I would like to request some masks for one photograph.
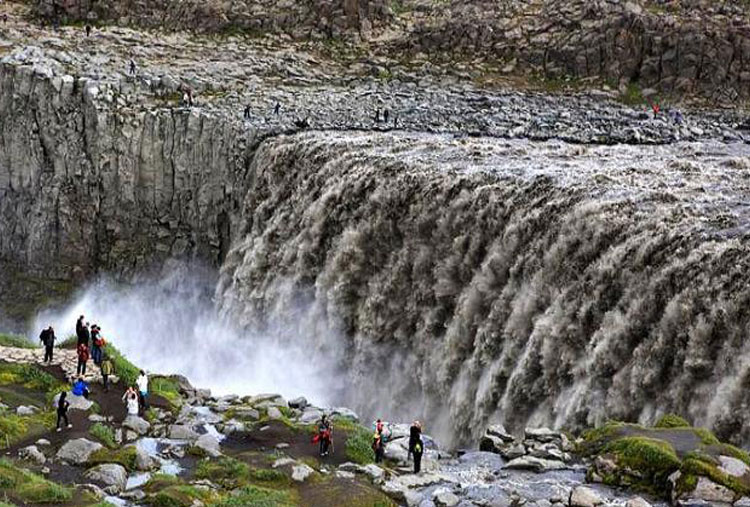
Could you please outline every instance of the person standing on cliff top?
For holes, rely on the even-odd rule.
[[[420,437],[415,443],[413,448],[414,466],[414,473],[419,474],[421,470],[421,461],[424,449],[424,445],[423,441]]]
[[[137,70],[135,61],[132,59],[130,59],[129,66],[129,73],[132,75],[136,75],[136,70]]]
[[[414,448],[416,444],[421,438],[421,434],[422,430],[420,421],[415,420],[410,428],[409,444],[408,449],[407,459],[414,454]]]
[[[41,332],[40,337],[40,341],[45,345],[45,351],[44,362],[51,362],[53,358],[53,351],[54,343],[56,338],[54,332],[53,328],[54,327],[50,326]]]
[[[137,379],[136,383],[138,387],[139,395],[139,400],[141,408],[144,411],[148,409],[148,377],[144,370],[140,370],[140,374]]]
[[[86,36],[89,37],[90,37],[91,31],[92,30],[91,25],[87,24],[86,26],[85,24],[85,28]]]

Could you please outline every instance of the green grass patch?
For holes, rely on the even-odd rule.
[[[117,443],[115,440],[115,435],[114,431],[111,427],[101,423],[96,423],[90,427],[89,432],[93,437],[106,446],[112,449],[117,448]]]
[[[123,466],[129,471],[134,471],[136,468],[136,450],[134,446],[128,446],[115,450],[104,448],[97,450],[90,456],[89,461],[90,464],[95,465],[109,463],[117,463]]]
[[[20,348],[24,348],[28,349],[37,348],[36,344],[23,336],[0,333],[0,346],[13,347]]]
[[[20,364],[0,363],[0,384],[4,385],[13,384],[19,384],[28,389],[46,392],[61,385],[63,385],[51,375],[31,364]]]
[[[706,477],[716,484],[720,484],[737,493],[744,495],[750,493],[750,489],[736,478],[723,472],[713,463],[707,460],[692,457],[686,459],[683,463],[681,469],[681,482],[678,482],[677,489],[680,492],[688,492],[692,491],[697,483],[697,477],[702,476]]]
[[[182,480],[175,476],[163,474],[154,474],[143,487],[144,492],[151,494],[159,491],[167,487],[182,484]]]
[[[9,414],[0,416],[0,448],[6,448],[25,438],[35,435],[39,435],[54,428],[55,414],[52,412],[39,412],[34,414],[26,416],[21,416],[14,414]]]
[[[721,443],[716,436],[709,430],[705,428],[693,428],[693,432],[701,439],[702,444],[710,446],[711,445],[718,445]]]
[[[212,501],[215,497],[214,493],[189,485],[175,485],[164,488],[152,496],[149,503],[153,507],[189,507],[193,505],[196,500],[205,503]]]
[[[604,449],[604,453],[614,455],[618,464],[622,467],[626,467],[632,470],[636,470],[641,474],[642,480],[632,485],[637,489],[660,494],[667,494],[667,477],[680,468],[681,463],[675,452],[674,448],[668,443],[664,441],[642,437],[626,437],[611,442]],[[621,476],[618,481],[622,480]]]
[[[372,449],[372,438],[373,432],[361,426],[357,426],[348,431],[348,435],[345,446],[346,454],[347,458],[355,463],[366,464],[374,462],[374,453]]]
[[[296,496],[291,490],[278,490],[255,486],[247,486],[238,491],[237,493],[225,498],[214,505],[217,507],[243,507],[247,506],[260,507],[293,507],[298,505]]]
[[[13,496],[24,502],[44,504],[49,503],[61,503],[70,501],[73,496],[73,488],[62,486],[47,480],[42,477],[23,469],[17,467],[10,461],[6,459],[0,459],[0,491],[7,495]]]
[[[117,375],[124,386],[134,386],[137,378],[140,373],[140,369],[130,362],[117,348],[108,343],[104,349],[106,354],[112,362],[113,366],[114,374]]]
[[[57,345],[60,348],[71,350],[75,350],[77,346],[77,339],[76,335],[70,335]]]
[[[149,379],[149,391],[154,395],[160,396],[168,400],[173,407],[178,407],[181,405],[182,401],[179,391],[179,386],[176,380],[168,377],[158,376],[154,376]]]
[[[660,418],[658,422],[655,424],[655,428],[690,428],[691,424],[686,420],[678,415],[672,414],[666,414]]]
[[[625,92],[620,95],[620,101],[627,105],[634,106],[641,105],[645,103],[645,98],[642,93],[641,87],[636,82],[632,82],[628,84]]]
[[[195,474],[196,478],[203,479],[208,479],[221,485],[226,488],[235,488],[248,479],[249,475],[249,466],[241,461],[228,457],[222,457],[215,460],[206,460],[199,462]]]

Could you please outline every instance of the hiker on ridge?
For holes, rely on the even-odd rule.
[[[108,380],[113,371],[113,366],[111,361],[107,355],[104,355],[100,366],[100,370],[102,375],[104,391],[108,393],[109,387]]]
[[[319,441],[319,452],[320,456],[327,456],[329,452],[328,450],[330,446],[332,438],[332,428],[330,422],[325,414],[323,414],[318,425],[318,433],[313,441]]]
[[[41,332],[40,336],[40,340],[45,347],[45,351],[44,362],[51,362],[53,358],[53,351],[54,343],[56,338],[54,332],[53,328],[54,327],[50,326]]]
[[[129,387],[126,391],[122,398],[122,400],[126,403],[127,407],[127,412],[128,416],[139,416],[139,401],[138,396],[134,387]]]
[[[103,340],[101,336],[101,331],[98,325],[94,324],[91,328],[91,356],[93,360],[95,365],[99,366],[101,363]]]

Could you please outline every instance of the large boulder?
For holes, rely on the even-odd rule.
[[[220,446],[219,440],[215,436],[208,434],[204,434],[199,437],[196,441],[194,445],[199,448],[206,452],[206,454],[212,457],[217,457],[221,455]]]
[[[641,497],[637,496],[628,500],[625,505],[625,507],[652,507],[652,505],[647,501]]]
[[[435,490],[432,495],[432,499],[437,506],[444,507],[454,507],[459,504],[460,500],[453,492],[448,489],[444,487],[440,487]]]
[[[555,470],[562,470],[568,467],[563,462],[555,460],[547,460],[530,456],[525,456],[512,460],[506,464],[504,468],[515,470],[528,470],[540,473]]]
[[[176,440],[186,440],[192,442],[196,441],[200,435],[196,432],[188,425],[184,425],[174,424],[169,427],[169,438]]]
[[[127,471],[122,465],[109,463],[96,466],[85,472],[84,477],[89,480],[95,483],[103,485],[106,492],[115,495],[121,492],[125,489],[127,482]]]
[[[692,498],[703,500],[708,502],[727,503],[731,504],[735,498],[734,492],[723,486],[715,483],[706,477],[699,477],[695,489],[688,495]]]
[[[134,415],[130,415],[123,421],[122,426],[133,431],[139,435],[145,435],[149,430],[151,426],[149,422],[142,418]]]
[[[288,406],[291,408],[303,410],[308,406],[308,402],[306,398],[304,397],[299,397],[288,401]]]
[[[571,493],[569,503],[570,507],[596,507],[605,503],[605,501],[598,492],[588,487],[582,486],[577,486]]]
[[[71,392],[68,392],[66,399],[70,405],[69,409],[75,409],[79,410],[86,411],[90,410],[93,405],[93,401],[87,399],[82,396],[73,395]],[[60,395],[59,392],[53,399],[52,403],[53,407],[57,407]]]
[[[103,447],[101,444],[82,438],[67,441],[58,451],[56,455],[57,458],[66,462],[76,465],[82,465],[86,463],[91,455],[92,454]]]
[[[137,470],[142,471],[147,471],[151,470],[154,466],[154,461],[146,450],[136,445],[136,456],[135,465]]]
[[[256,409],[252,407],[245,406],[232,407],[234,417],[241,419],[253,420],[254,421],[260,419],[260,412]]]
[[[733,477],[741,477],[750,474],[750,467],[742,461],[736,458],[725,456],[719,456],[720,465],[719,470]]]

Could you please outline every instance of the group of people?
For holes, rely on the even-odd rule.
[[[424,442],[422,436],[422,424],[416,419],[410,427],[407,459],[413,459],[414,473],[420,473],[421,469],[421,462],[424,450]],[[323,415],[317,425],[317,432],[313,439],[313,443],[319,443],[319,456],[324,457],[333,451],[333,425],[326,415]],[[390,431],[387,431],[386,424],[380,418],[375,423],[375,432],[373,436],[372,447],[375,457],[375,462],[378,463],[382,462],[385,454],[385,444],[390,436]]]
[[[106,346],[106,341],[101,332],[101,328],[96,324],[91,325],[87,322],[84,322],[84,317],[82,314],[76,323],[77,347],[78,362],[77,369],[77,375],[86,375],[87,361],[92,358],[95,365],[99,366],[102,371],[102,375],[105,380],[105,389],[109,388],[108,387],[107,377],[111,372],[111,363],[104,368],[103,367],[105,360],[109,363],[104,350]]]
[[[114,366],[106,351],[106,341],[101,333],[101,328],[95,324],[91,325],[85,321],[85,317],[81,314],[76,323],[76,348],[78,361],[75,381],[70,392],[74,396],[78,396],[88,399],[91,392],[89,385],[85,378],[87,362],[91,358],[100,369],[104,391],[109,392],[109,377],[114,373]],[[148,377],[145,371],[140,370],[135,385],[129,387],[122,398],[127,408],[127,415],[139,415],[148,409]],[[68,416],[70,405],[67,392],[62,392],[57,403],[57,418],[56,431],[61,431],[63,427],[72,428]],[[54,347],[56,338],[53,326],[49,326],[40,333],[40,340],[45,348],[44,361],[51,363],[53,359]]]

